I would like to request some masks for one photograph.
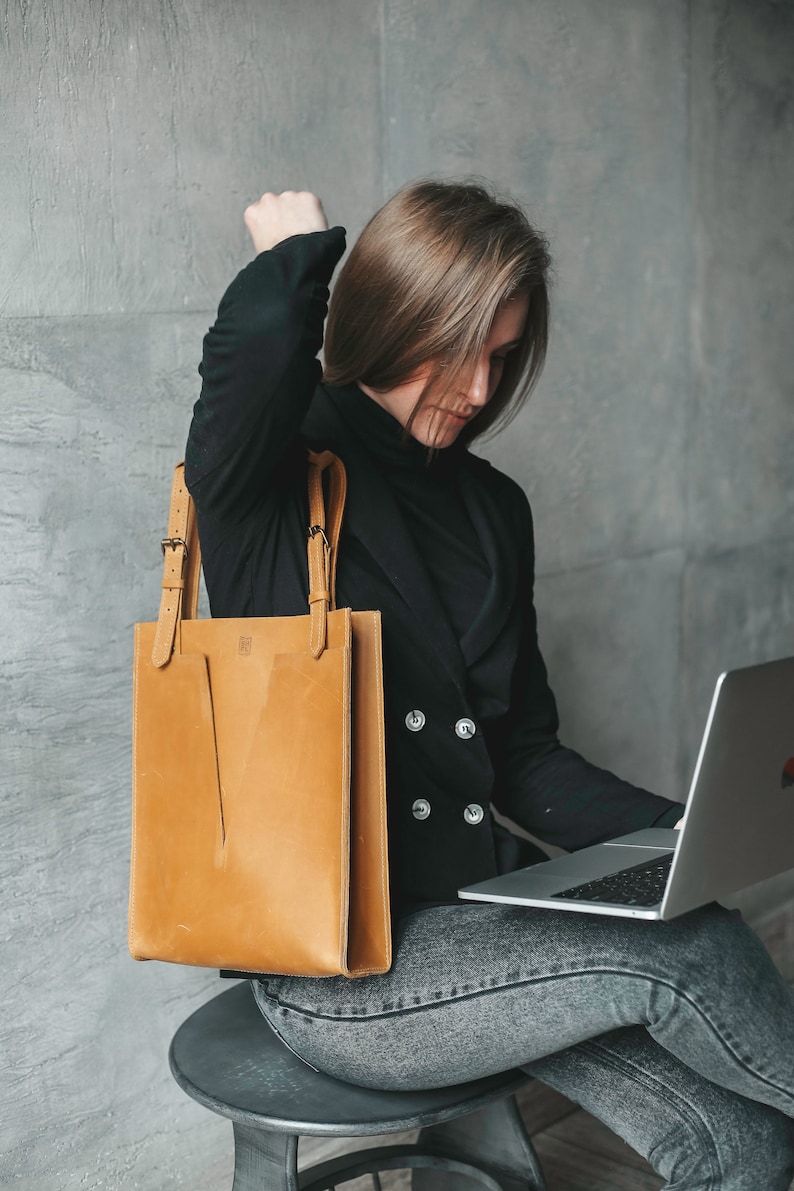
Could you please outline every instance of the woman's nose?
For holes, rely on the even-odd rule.
[[[488,387],[489,383],[490,361],[486,358],[481,358],[476,366],[469,389],[468,396],[471,405],[480,406],[485,404],[489,397]]]

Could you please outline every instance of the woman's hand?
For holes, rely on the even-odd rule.
[[[310,192],[285,191],[280,194],[267,192],[256,202],[250,205],[244,212],[244,220],[257,253],[273,248],[277,244],[293,235],[328,229],[328,224],[319,198]]]
[[[674,829],[677,830],[681,829],[683,822],[683,818],[680,818],[674,826]]]

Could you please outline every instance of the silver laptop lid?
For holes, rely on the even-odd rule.
[[[662,909],[664,919],[794,867],[794,657],[724,673],[718,680],[687,803],[684,831],[678,846]]]

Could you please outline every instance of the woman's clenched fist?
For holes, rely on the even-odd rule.
[[[257,253],[267,250],[291,236],[326,229],[328,225],[319,197],[309,192],[285,191],[279,194],[267,192],[257,201],[251,204],[244,212],[244,220]]]

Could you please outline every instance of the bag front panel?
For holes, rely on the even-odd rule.
[[[350,709],[351,626],[349,610],[329,615],[329,646],[318,660],[307,653],[309,617],[183,622],[180,650],[159,670],[150,661],[156,625],[137,625],[135,671],[133,851],[130,914],[130,949],[137,957],[243,970],[325,975],[345,971],[349,869]]]

